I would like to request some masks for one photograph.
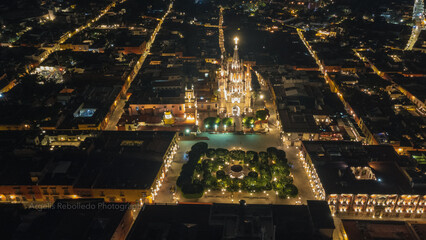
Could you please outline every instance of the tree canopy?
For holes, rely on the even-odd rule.
[[[256,120],[263,121],[268,119],[269,117],[269,111],[266,109],[262,109],[264,110],[260,110],[256,111],[255,116]]]
[[[280,198],[294,197],[299,193],[297,188],[293,183],[293,179],[290,174],[290,168],[287,163],[285,151],[272,147],[266,149],[266,152],[262,152],[235,150],[230,151],[220,148],[216,149],[208,148],[208,143],[200,142],[193,145],[189,154],[188,162],[184,164],[176,183],[185,198],[193,198],[202,197],[205,189],[217,190],[224,189],[233,192],[242,190],[251,192],[275,190],[277,193]],[[243,171],[249,172],[244,178],[240,179],[231,177],[229,168],[236,165],[228,165],[234,161],[238,162],[233,164],[241,164]]]
[[[208,129],[213,129],[216,127],[214,126],[219,126],[221,122],[221,119],[217,117],[209,117],[205,119],[204,119],[203,123],[205,128]]]

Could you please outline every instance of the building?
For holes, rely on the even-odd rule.
[[[13,132],[3,132],[0,136],[1,147],[0,198],[0,202],[51,202],[62,199],[101,198],[108,202],[131,202],[136,203],[153,202],[170,165],[177,148],[177,134],[173,132],[129,132],[109,131],[99,132],[67,131],[56,132],[52,131],[37,131]]]
[[[192,84],[190,89],[189,90],[187,85],[185,88],[185,100],[184,98],[185,106],[185,113],[184,118],[191,121],[195,120],[197,117],[197,100],[194,93],[194,87]]]
[[[171,90],[161,91],[159,97],[135,96],[130,98],[127,105],[128,106],[126,115],[122,116],[118,124],[118,130],[136,130],[142,127],[177,126],[195,126],[197,119],[197,100],[194,93],[194,89],[193,84],[189,86],[185,86],[184,94]]]
[[[251,91],[251,77],[250,68],[248,65],[244,65],[243,61],[239,59],[238,50],[238,37],[234,38],[235,43],[234,54],[232,58],[223,62],[220,76],[218,76],[218,80],[220,96],[219,99],[220,105],[218,110],[218,114],[223,114],[228,116],[232,115],[237,116],[252,112]]]
[[[397,217],[404,214],[416,217],[421,217],[425,209],[426,199],[423,188],[418,188],[412,185],[408,177],[405,167],[401,167],[402,160],[391,145],[363,145],[359,142],[343,141],[303,141],[299,157],[309,177],[310,183],[317,199],[327,200],[334,214],[358,214],[376,217]]]
[[[308,205],[246,205],[245,201],[241,199],[240,204],[222,204],[200,203],[196,204],[184,203],[176,205],[146,205],[139,214],[128,236],[127,240],[140,239],[155,239],[160,237],[168,239],[209,239],[213,240],[218,239],[306,239],[331,239],[334,228],[335,228],[331,214],[326,202],[322,201],[308,201]]]
[[[177,136],[175,132],[117,132],[103,132],[90,143],[90,139],[85,140],[89,143],[88,149],[92,149],[90,154],[90,158],[73,185],[75,195],[79,197],[88,198],[102,198],[109,202],[153,202],[167,173],[177,148]]]
[[[408,221],[384,221],[350,220],[342,220],[343,226],[348,240],[363,240],[378,239],[401,240],[418,240],[425,239],[426,235],[426,225],[424,222]]]
[[[92,239],[107,240],[111,239],[118,240],[124,240],[133,222],[133,211],[129,203],[107,203],[101,199],[74,199],[70,200],[59,200],[49,207],[46,205],[30,205],[31,208],[26,208],[21,204],[0,204],[0,215],[2,227],[0,231],[2,238],[19,240],[30,239]]]
[[[35,68],[36,75],[30,75],[26,77],[39,79],[32,81],[24,81],[3,94],[0,100],[0,108],[3,113],[0,117],[0,130],[27,130],[37,128],[45,130],[64,129],[97,130],[104,129],[108,123],[111,115],[117,106],[122,96],[123,83],[130,70],[135,64],[135,55],[124,55],[122,61],[115,60],[113,55],[99,53],[85,52],[58,51],[47,59],[39,66]],[[35,101],[40,101],[39,106],[31,105]],[[44,84],[46,82],[55,83],[54,85]]]
[[[273,69],[275,74],[271,76],[270,80],[271,84],[270,90],[275,99],[275,104],[277,108],[277,116],[278,124],[282,130],[281,137],[284,144],[290,146],[299,146],[301,141],[316,140],[347,140],[351,139],[360,141],[362,138],[358,130],[354,128],[351,118],[346,115],[346,111],[336,95],[325,89],[323,83],[318,77],[316,72],[296,71],[290,68],[284,68]]]

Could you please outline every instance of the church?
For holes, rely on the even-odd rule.
[[[245,65],[242,60],[239,59],[238,50],[238,43],[239,39],[236,37],[234,38],[235,44],[233,57],[222,61],[221,71],[218,77],[218,89],[219,103],[218,114],[222,116],[238,116],[252,112],[251,104],[251,77],[250,68],[247,64]]]

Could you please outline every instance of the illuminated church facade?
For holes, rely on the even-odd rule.
[[[238,37],[234,38],[235,44],[233,57],[222,62],[221,71],[218,77],[219,105],[218,110],[218,114],[225,116],[238,116],[252,112],[251,99],[252,90],[251,85],[251,75],[249,66],[239,59],[238,50]]]

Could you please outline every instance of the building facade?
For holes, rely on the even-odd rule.
[[[251,75],[249,66],[244,64],[243,61],[239,59],[238,50],[238,38],[234,38],[235,44],[234,53],[232,59],[224,60],[222,63],[221,72],[219,76],[218,75],[219,102],[218,114],[222,114],[226,116],[238,116],[247,113],[252,112],[251,103]]]
[[[391,156],[398,156],[391,146],[363,145],[359,142],[341,141],[303,141],[299,154],[299,158],[308,176],[310,185],[316,199],[327,201],[333,215],[346,216],[387,217],[420,218],[424,218],[424,212],[426,208],[426,196],[421,190],[417,190],[410,187],[403,169],[395,164],[395,159]]]

